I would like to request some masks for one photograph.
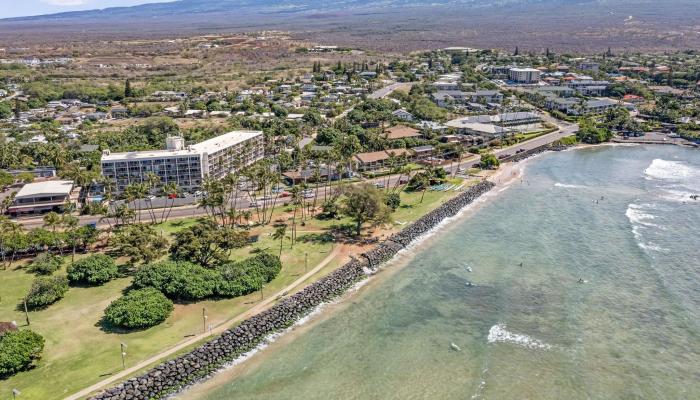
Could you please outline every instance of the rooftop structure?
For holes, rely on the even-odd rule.
[[[27,184],[21,188],[15,196],[13,205],[8,208],[8,214],[15,216],[22,214],[31,214],[42,213],[52,211],[61,211],[66,203],[71,202],[75,200],[72,195],[74,187],[73,181],[61,180],[55,181],[47,181]]]
[[[151,173],[158,175],[161,184],[175,183],[182,188],[188,190],[199,188],[204,178],[209,176],[219,178],[255,162],[263,157],[263,134],[259,131],[234,131],[185,148],[183,139],[179,137],[166,138],[166,150],[159,150],[119,153],[105,152],[102,157],[103,176],[116,180],[116,191],[123,191],[128,184],[144,182]]]

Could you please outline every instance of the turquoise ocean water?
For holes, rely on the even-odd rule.
[[[700,191],[700,151],[670,146],[615,147],[592,148],[547,154],[527,162],[524,179],[402,256],[404,265],[391,265],[368,285],[325,316],[304,326],[301,334],[289,334],[219,378],[205,390],[187,392],[177,398],[234,399],[700,399],[700,203],[688,197]]]

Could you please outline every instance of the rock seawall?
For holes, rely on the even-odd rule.
[[[485,181],[470,188],[419,219],[404,229],[363,254],[359,259],[350,261],[332,273],[270,308],[244,321],[236,327],[226,331],[220,336],[206,343],[186,354],[158,365],[142,375],[128,380],[93,397],[92,400],[143,399],[159,399],[176,392],[216,371],[224,365],[257,346],[269,335],[285,329],[320,305],[342,294],[354,284],[366,277],[366,269],[377,269],[380,264],[387,261],[408,245],[438,225],[444,219],[455,216],[460,210],[494,187],[493,183]]]

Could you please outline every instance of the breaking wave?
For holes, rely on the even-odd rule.
[[[686,164],[682,162],[659,159],[654,159],[651,164],[644,172],[646,178],[660,180],[678,182],[682,183],[692,179],[700,179],[700,170],[692,166]]]
[[[551,349],[551,345],[540,341],[523,334],[519,334],[508,331],[505,324],[498,324],[491,327],[487,339],[489,343],[509,343],[532,349],[540,349],[547,350]]]
[[[554,184],[555,187],[564,188],[569,188],[574,189],[583,188],[583,186],[571,184],[566,184],[557,182],[557,183]]]

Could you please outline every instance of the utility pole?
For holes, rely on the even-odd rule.
[[[120,343],[121,353],[121,354],[123,369],[126,369],[125,364],[125,358],[126,354],[125,350],[128,346],[122,342]]]
[[[30,321],[29,317],[27,304],[26,299],[26,298],[23,299],[23,304],[24,308],[26,323],[28,327],[30,325]]]

